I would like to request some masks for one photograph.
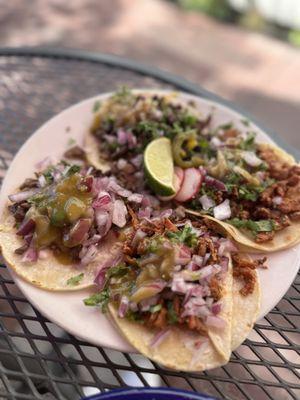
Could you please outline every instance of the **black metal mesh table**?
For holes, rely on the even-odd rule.
[[[225,399],[300,399],[300,354],[299,350],[300,336],[300,319],[299,308],[300,276],[277,306],[263,319],[258,322],[249,339],[234,352],[230,362],[227,366],[202,373],[184,373],[167,370],[137,354],[126,354],[103,348],[98,348],[70,335],[43,317],[22,295],[10,277],[6,267],[2,264],[0,270],[0,399],[78,399],[82,396],[124,386],[169,386],[207,393]],[[188,91],[205,97],[216,98],[215,96],[181,79],[156,70],[114,57],[64,51],[28,50],[16,50],[2,49],[0,53],[0,176],[3,176],[13,156],[21,145],[32,132],[50,117],[77,101],[104,92],[116,89],[118,85],[126,84],[132,87],[164,87]]]

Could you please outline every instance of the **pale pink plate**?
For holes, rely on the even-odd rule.
[[[30,137],[16,155],[7,173],[2,186],[0,197],[0,211],[7,201],[8,194],[12,193],[25,179],[33,174],[35,164],[48,156],[55,158],[59,158],[68,146],[71,138],[81,145],[83,138],[92,122],[93,114],[93,107],[96,100],[102,100],[110,94],[104,94],[84,101],[65,110],[47,122]],[[84,290],[76,292],[49,292],[35,287],[19,278],[11,271],[13,278],[23,293],[36,308],[50,320],[54,322],[72,334],[96,345],[112,348],[123,351],[133,351],[132,347],[121,337],[108,320],[98,309],[84,306],[82,300],[90,294],[91,290]],[[259,270],[262,292],[261,306],[259,319],[265,315],[278,303],[290,286],[296,276],[300,262],[300,244],[293,248],[268,255],[269,270]],[[249,129],[242,122],[243,116],[222,105],[190,95],[181,93],[180,96],[184,99],[195,101],[201,112],[205,115],[214,110],[213,123],[217,125],[221,123],[225,124],[232,121],[241,130]],[[251,130],[255,131],[259,140],[265,142],[273,142],[270,138],[256,126],[251,123]]]

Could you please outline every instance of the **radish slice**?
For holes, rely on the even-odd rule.
[[[181,168],[176,166],[174,169],[173,182],[173,183],[175,190],[175,194],[170,196],[158,196],[160,200],[164,201],[168,201],[174,198],[180,189],[184,178],[184,170]]]
[[[181,188],[177,194],[176,193],[175,200],[176,200],[180,202],[185,202],[193,198],[198,192],[200,188],[202,181],[202,175],[198,169],[194,168],[189,168],[184,171],[184,177],[183,182]]]

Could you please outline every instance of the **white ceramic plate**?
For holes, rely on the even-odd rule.
[[[8,194],[12,193],[23,182],[26,177],[30,177],[33,173],[36,163],[47,157],[59,158],[68,146],[71,138],[75,140],[79,145],[83,143],[84,136],[92,122],[93,114],[93,105],[96,100],[102,100],[110,94],[105,94],[84,101],[67,109],[47,122],[30,137],[16,155],[5,177],[0,196],[0,213],[6,204]],[[13,278],[23,293],[36,308],[50,320],[54,322],[70,333],[82,339],[97,345],[108,347],[123,351],[133,351],[132,347],[120,336],[106,317],[97,309],[84,306],[82,300],[91,293],[93,289],[74,292],[50,292],[42,290],[22,280],[11,271]],[[268,313],[279,301],[288,289],[296,276],[300,262],[300,244],[293,248],[268,255],[269,270],[259,270],[262,292],[262,298],[259,319]],[[242,122],[243,118],[240,114],[226,107],[210,101],[186,94],[181,94],[182,99],[194,100],[201,112],[205,115],[214,110],[213,124],[233,122],[241,130],[247,129]],[[272,142],[270,138],[257,127],[251,124],[251,130],[255,131],[259,141]]]

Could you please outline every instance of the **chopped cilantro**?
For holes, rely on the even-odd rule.
[[[45,199],[46,201],[47,195],[44,193],[38,193],[32,196],[27,200],[28,202],[29,203],[34,205],[38,207]]]
[[[149,252],[156,253],[158,250],[163,241],[162,238],[163,237],[157,236],[150,240],[149,245],[148,243],[147,249]]]
[[[238,218],[232,218],[234,219],[227,220],[227,222],[236,227],[240,229],[241,228],[247,229],[255,234],[259,232],[270,232],[274,230],[275,228],[275,224],[273,220],[261,220],[257,221],[249,220],[242,220]]]
[[[157,304],[155,305],[150,307],[150,311],[151,313],[155,313],[161,310],[162,306],[161,304]]]
[[[107,308],[109,301],[110,296],[109,291],[108,289],[105,289],[100,292],[101,293],[96,293],[83,300],[84,304],[87,306],[100,306],[102,312],[105,313],[107,310]]]
[[[66,176],[69,176],[74,175],[74,174],[79,172],[81,168],[79,165],[75,165],[76,164],[69,166],[69,167],[66,172]]]
[[[84,273],[81,273],[77,275],[72,277],[67,280],[67,285],[70,286],[76,286],[80,283],[84,276]]]
[[[96,100],[93,107],[93,113],[95,113],[99,111],[101,104],[102,103],[98,100]]]
[[[50,184],[54,181],[52,180],[54,180],[52,175],[53,171],[53,167],[50,167],[48,168],[42,173],[45,178],[47,183]]]
[[[122,277],[128,273],[130,268],[123,263],[122,263],[108,269],[108,270],[106,273],[106,278],[109,279],[113,277]]]
[[[197,243],[197,238],[196,234],[192,232],[192,228],[190,226],[186,225],[185,225],[183,229],[183,230],[175,232],[168,232],[168,236],[171,240],[183,243],[190,247],[194,247]]]
[[[176,324],[178,321],[178,316],[175,311],[173,305],[173,304],[170,300],[167,304],[167,315],[168,323],[171,324]]]
[[[247,138],[240,143],[240,148],[243,150],[254,150],[255,148],[255,140],[256,134],[254,132],[250,132],[249,134],[248,132]]]

